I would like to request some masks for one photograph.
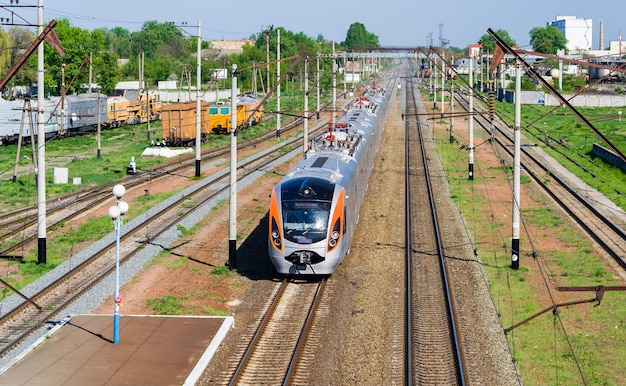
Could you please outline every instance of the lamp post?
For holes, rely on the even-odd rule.
[[[128,211],[129,206],[126,202],[121,200],[126,191],[123,185],[118,184],[114,186],[112,191],[117,200],[116,205],[110,207],[108,213],[111,218],[115,228],[116,236],[116,249],[115,272],[115,296],[114,300],[115,304],[114,313],[114,325],[113,344],[119,344],[119,309],[122,299],[121,295],[119,293],[119,268],[120,246],[120,237],[122,221],[124,214]]]

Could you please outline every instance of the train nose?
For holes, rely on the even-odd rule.
[[[286,260],[294,264],[301,265],[314,265],[326,260],[321,256],[313,250],[297,250],[286,256],[285,255],[285,260]]]

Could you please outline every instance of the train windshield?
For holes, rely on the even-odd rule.
[[[309,244],[324,240],[327,236],[327,231],[335,184],[325,179],[312,177],[303,177],[289,180],[281,184],[283,229],[285,238],[290,241],[302,244]]]
[[[302,244],[308,244],[320,241],[326,238],[327,232],[331,202],[311,201],[283,201],[283,206],[282,210],[285,239]]]

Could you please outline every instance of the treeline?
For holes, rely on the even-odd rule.
[[[121,27],[87,30],[72,25],[69,18],[57,20],[55,31],[67,55],[64,59],[49,45],[45,43],[45,84],[46,94],[59,95],[63,83],[62,65],[65,64],[65,81],[66,93],[84,92],[81,86],[89,83],[89,57],[93,63],[92,82],[99,85],[104,93],[110,95],[119,81],[138,80],[140,56],[144,60],[143,77],[149,88],[155,88],[158,81],[191,79],[195,85],[196,71],[197,37],[191,36],[197,31],[189,26],[184,28],[168,23],[161,23],[153,20],[145,22],[139,31],[131,32]],[[202,41],[201,75],[203,87],[210,83],[214,69],[229,68],[234,62],[241,70],[266,63],[266,51],[269,47],[270,63],[277,58],[277,34],[280,29],[280,57],[285,58],[302,53],[309,57],[310,80],[314,77],[317,53],[327,54],[332,52],[332,43],[319,34],[315,39],[300,33],[295,33],[280,27],[269,27],[250,37],[252,44],[244,45],[243,52],[221,56],[218,50],[213,50],[209,42]],[[20,27],[12,27],[6,31],[0,29],[0,70],[3,77],[36,37],[36,31]],[[378,46],[378,37],[365,29],[361,23],[353,23],[347,32],[345,41],[336,45],[336,50],[357,50],[362,47]],[[8,86],[28,86],[37,82],[37,56],[35,52],[9,82]],[[251,90],[253,79],[253,71],[242,71],[238,77],[238,86],[243,90]],[[322,77],[320,81],[322,87],[329,87],[331,80],[330,61],[324,60],[320,62]],[[291,80],[303,75],[304,63],[300,62],[289,73]],[[266,87],[265,70],[257,72],[257,88]],[[273,66],[270,84],[275,84],[276,70]],[[289,67],[287,63],[280,66],[283,72]],[[228,87],[228,79],[221,86]]]

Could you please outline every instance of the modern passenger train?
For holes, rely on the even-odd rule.
[[[303,158],[273,189],[270,196],[268,248],[270,258],[278,273],[290,275],[331,275],[349,250],[362,203],[381,137],[390,93],[375,84],[363,90],[343,115],[334,122],[329,123],[329,130],[319,137],[313,140]]]

